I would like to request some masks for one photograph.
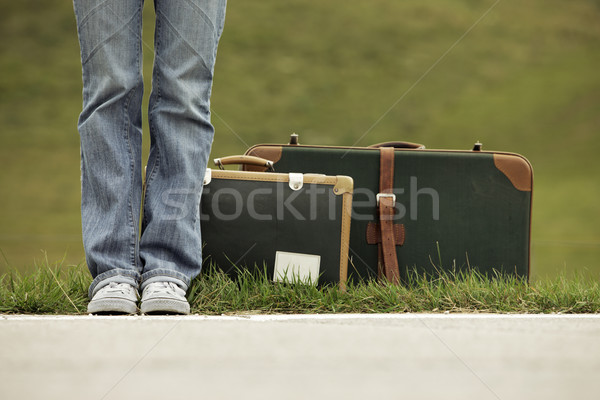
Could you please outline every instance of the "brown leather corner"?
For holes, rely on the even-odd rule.
[[[263,158],[271,161],[275,164],[281,159],[282,151],[282,146],[266,146],[258,146],[249,150],[246,155],[248,155]],[[244,170],[249,171],[259,171],[263,172],[268,169],[265,167],[260,167],[249,165],[244,166]]]
[[[367,224],[366,239],[368,244],[376,244],[381,243],[381,228],[379,223],[374,222],[370,222]],[[405,239],[405,229],[403,224],[393,224],[395,246],[403,246]]]
[[[352,194],[353,190],[353,184],[354,186],[353,180],[351,177],[347,176],[337,175],[336,178],[336,183],[333,189],[334,194],[337,195],[342,195],[340,194],[348,193]]]
[[[532,191],[532,186],[533,176],[532,167],[526,159],[516,154],[493,154],[495,167],[502,172],[511,182],[516,189],[522,191]]]

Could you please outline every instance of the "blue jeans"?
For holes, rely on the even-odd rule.
[[[142,115],[141,108],[143,92],[142,65],[142,14],[143,0],[74,0],[81,54],[83,82],[83,109],[78,122],[81,143],[82,231],[87,264],[94,279],[89,290],[90,297],[110,282],[128,283],[141,288],[154,281],[172,281],[186,290],[191,280],[200,273],[202,264],[199,207],[203,179],[214,134],[210,119],[210,99],[217,46],[224,25],[226,0],[154,0],[156,14],[155,53],[149,109],[149,122],[151,146],[146,173],[146,188],[142,205]],[[141,232],[139,219],[142,213]]]

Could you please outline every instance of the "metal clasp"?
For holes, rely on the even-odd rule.
[[[220,170],[224,170],[225,169],[221,160],[221,158],[215,158],[214,160],[214,164],[218,166]]]
[[[293,191],[300,190],[303,186],[303,174],[301,173],[289,173],[289,186]]]
[[[206,185],[210,183],[212,179],[212,173],[210,168],[207,168],[205,174],[204,180],[203,181],[203,185]]]
[[[378,193],[376,196],[376,203],[378,207],[380,204],[380,198],[383,197],[387,197],[392,199],[392,207],[395,207],[396,199],[396,195],[391,193]]]

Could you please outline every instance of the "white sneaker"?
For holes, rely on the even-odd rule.
[[[190,306],[185,296],[185,291],[173,282],[155,282],[147,285],[144,289],[142,294],[141,311],[143,314],[154,313],[161,313],[190,314]]]
[[[114,313],[137,314],[138,310],[137,304],[139,296],[138,292],[132,285],[125,283],[112,282],[98,290],[88,305],[88,313],[94,313],[92,314],[102,313],[109,314]]]

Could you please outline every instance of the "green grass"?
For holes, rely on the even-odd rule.
[[[213,157],[243,153],[249,145],[264,142],[285,142],[290,132],[297,132],[303,144],[363,145],[392,140],[405,140],[423,143],[430,148],[469,149],[476,140],[484,142],[484,149],[519,152],[531,160],[535,173],[532,238],[532,277],[553,279],[566,269],[568,273],[586,270],[600,277],[600,216],[597,200],[600,196],[600,73],[600,2],[596,0],[557,0],[501,1],[457,44],[457,40],[494,4],[496,0],[379,0],[330,0],[322,2],[304,0],[229,1],[226,24],[219,51],[212,100],[213,120],[216,130]],[[75,124],[81,107],[81,69],[72,2],[61,0],[24,0],[0,2],[0,158],[4,167],[0,172],[0,246],[13,266],[35,272],[34,260],[43,248],[53,260],[68,251],[67,264],[83,262],[79,208],[79,139]],[[145,88],[151,88],[153,21],[152,1],[144,6],[144,58]],[[144,123],[145,155],[148,147],[148,128]],[[145,92],[144,110],[148,103],[149,89]],[[363,137],[388,109],[388,113]]]
[[[207,315],[235,314],[316,313],[415,313],[430,312],[437,313],[450,312],[489,313],[600,313],[600,285],[597,281],[580,276],[575,278],[559,277],[529,284],[520,279],[499,276],[491,280],[475,272],[453,274],[446,273],[436,279],[414,276],[404,285],[383,284],[375,282],[349,283],[344,293],[336,286],[316,287],[302,284],[274,283],[263,273],[242,272],[235,280],[215,268],[210,268],[194,281],[188,292],[192,312]],[[15,270],[0,276],[0,313],[41,314],[85,314],[88,300],[87,291],[91,278],[84,266],[64,266],[60,263],[51,264],[44,262],[32,273],[26,275]]]

